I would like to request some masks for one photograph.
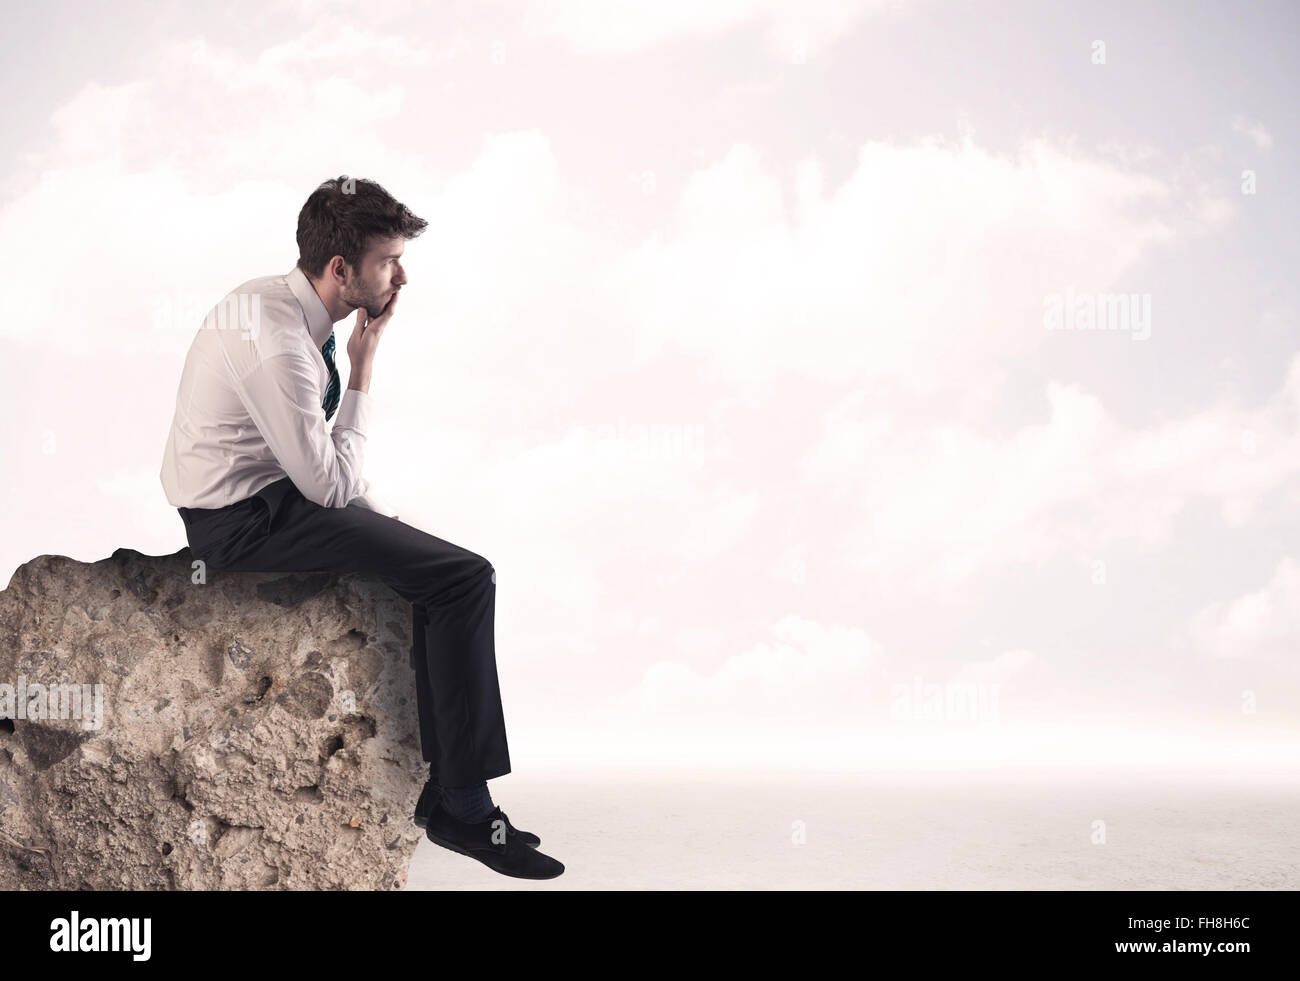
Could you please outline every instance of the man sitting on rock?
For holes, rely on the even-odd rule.
[[[272,572],[329,571],[366,574],[385,582],[412,604],[417,696],[423,755],[431,770],[414,815],[430,840],[512,877],[547,879],[563,873],[563,864],[536,850],[537,836],[515,828],[489,795],[486,780],[511,772],[494,648],[495,569],[483,556],[404,524],[379,502],[362,473],[371,406],[369,390],[377,348],[408,280],[401,262],[405,241],[419,236],[427,225],[373,181],[343,177],[326,181],[309,196],[297,218],[298,263],[289,273],[248,280],[222,299],[198,331],[185,360],[161,472],[166,498],[180,513],[192,553],[211,570]],[[350,372],[347,388],[340,391],[333,325],[357,311],[347,345]]]

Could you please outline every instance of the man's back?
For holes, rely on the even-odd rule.
[[[185,359],[160,475],[167,500],[173,507],[219,508],[243,499],[288,473],[305,493],[330,506],[341,506],[367,489],[360,473],[369,395],[351,390],[340,406],[335,435],[328,430],[320,401],[330,377],[320,348],[334,331],[326,309],[301,271],[296,268],[287,274],[259,277],[241,284],[214,307],[198,330]]]

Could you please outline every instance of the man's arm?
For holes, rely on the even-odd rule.
[[[343,507],[363,491],[364,450],[371,406],[369,393],[351,387],[343,393],[332,432],[328,429],[322,408],[317,366],[304,354],[288,353],[271,356],[235,384],[242,401],[284,471],[306,498],[325,507]]]
[[[358,308],[354,327],[347,344],[347,350],[350,364],[349,389],[368,394],[376,350],[384,329],[397,309],[401,288],[399,284],[380,316],[370,319],[365,308]],[[371,492],[369,482],[362,478],[357,496],[349,500],[348,504],[368,509],[395,519],[397,515]]]

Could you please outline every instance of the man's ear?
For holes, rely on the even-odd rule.
[[[329,269],[332,278],[339,277],[341,287],[347,285],[349,281],[350,268],[344,258],[340,256],[336,256],[331,258]]]

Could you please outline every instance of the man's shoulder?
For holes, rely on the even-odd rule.
[[[237,296],[258,297],[262,303],[273,302],[290,303],[294,298],[285,274],[255,277],[240,284],[226,294],[226,298]]]
[[[226,326],[244,342],[251,344],[263,358],[282,353],[296,353],[301,346],[304,317],[301,307],[288,284],[286,274],[258,276],[245,281],[226,293],[209,314],[203,326]]]

